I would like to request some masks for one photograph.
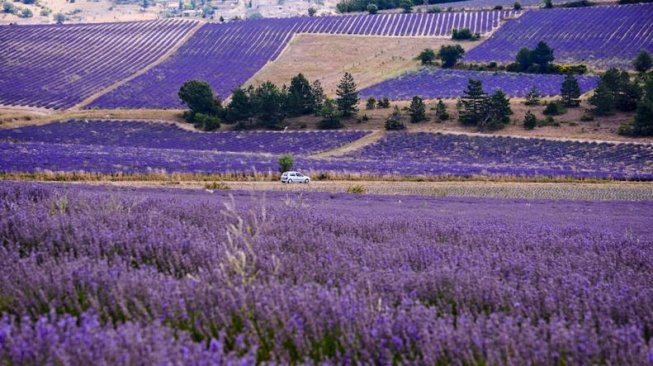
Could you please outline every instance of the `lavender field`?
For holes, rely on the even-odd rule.
[[[0,186],[0,300],[0,363],[9,364],[405,364],[426,365],[449,364],[579,365],[583,364],[648,365],[653,355],[653,241],[651,202],[590,202],[377,196],[318,193],[253,195],[245,192],[209,193],[202,191],[64,186],[2,182]]]
[[[106,122],[69,122],[0,132],[0,173],[77,172],[109,174],[128,174],[179,173],[233,175],[271,174],[277,171],[279,154],[289,152],[294,155],[296,168],[314,175],[327,174],[339,176],[402,177],[472,177],[477,176],[535,178],[588,178],[630,180],[653,180],[653,147],[649,145],[578,142],[498,137],[473,137],[456,135],[421,133],[389,133],[379,141],[337,158],[314,158],[309,154],[338,147],[365,135],[363,131],[341,132],[242,132],[201,133],[182,131],[164,123]],[[84,132],[70,131],[71,126]]]
[[[9,142],[41,142],[46,143],[166,149],[275,154],[291,153],[301,155],[329,150],[352,142],[366,135],[368,131],[297,131],[277,132],[273,131],[225,132],[194,132],[180,128],[173,123],[157,122],[106,120],[70,120],[38,126],[34,125],[12,129],[0,129],[0,141]]]
[[[410,72],[393,79],[389,79],[361,90],[361,97],[365,98],[372,97],[378,98],[387,97],[393,100],[409,100],[416,95],[426,99],[447,98],[456,98],[462,96],[470,79],[482,81],[484,90],[489,93],[498,90],[503,90],[507,95],[515,97],[525,97],[532,88],[536,87],[542,96],[554,96],[559,95],[564,75],[531,74],[443,69],[434,69],[426,68],[416,72]],[[598,84],[598,76],[581,75],[577,78],[582,94],[595,88]]]
[[[395,14],[348,16],[306,17],[278,19],[265,19],[225,24],[206,24],[167,61],[115,90],[100,97],[90,104],[88,108],[182,108],[176,93],[185,81],[192,79],[207,80],[220,97],[227,98],[233,89],[242,85],[267,63],[277,58],[293,35],[301,33],[374,35],[393,36],[422,36],[435,37],[448,36],[453,28],[471,28],[474,32],[485,33],[499,27],[502,17],[517,16],[521,12],[509,11],[487,11],[468,13],[416,14]]]
[[[190,21],[166,20],[142,22],[70,25],[0,26],[0,48],[2,52],[0,59],[0,105],[14,105],[57,109],[68,108],[106,87],[135,73],[162,56],[179,42],[198,23]]]
[[[635,5],[603,6],[566,9],[551,9],[543,11],[528,11],[514,21],[508,22],[478,47],[471,50],[463,57],[466,62],[488,62],[493,61],[505,63],[513,62],[518,51],[523,47],[534,48],[538,42],[543,41],[554,49],[555,63],[582,63],[603,69],[614,67],[632,69],[632,61],[641,50],[653,51],[653,4],[637,4]]]

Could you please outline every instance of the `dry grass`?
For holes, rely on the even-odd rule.
[[[258,84],[268,80],[280,85],[289,84],[291,77],[301,72],[310,80],[319,79],[328,95],[334,96],[336,87],[344,72],[351,72],[359,88],[363,88],[411,70],[417,69],[420,63],[413,59],[425,48],[439,49],[443,45],[456,43],[451,40],[421,37],[374,37],[343,35],[323,35],[301,34],[293,37],[286,49],[277,59],[264,67],[247,82],[251,84]],[[475,46],[479,42],[460,42],[461,46],[468,50]]]
[[[200,181],[178,181],[174,180],[158,181],[132,181],[118,180],[116,181],[88,181],[68,182],[68,184],[92,184],[114,186],[143,187],[171,187],[185,189],[268,191],[279,191],[291,193],[312,192],[347,193],[355,194],[408,195],[435,196],[505,198],[524,199],[575,200],[621,200],[628,201],[653,200],[653,183],[649,182],[570,183],[538,183],[471,181],[449,182],[430,182],[344,181],[316,181],[308,185],[300,184],[283,184],[278,182],[254,181],[234,181],[226,182],[218,180]]]
[[[132,110],[128,109],[103,110],[55,111],[33,111],[22,109],[4,109],[0,108],[0,128],[15,128],[30,125],[41,125],[57,121],[62,121],[70,119],[87,119],[144,120],[159,121],[176,122],[179,127],[190,130],[196,131],[193,126],[185,122],[182,116],[183,110],[159,110],[137,109]]]

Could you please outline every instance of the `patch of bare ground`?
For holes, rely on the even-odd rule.
[[[372,36],[299,34],[294,36],[285,50],[276,60],[268,64],[256,73],[247,83],[256,85],[269,80],[278,85],[289,84],[291,78],[301,72],[310,80],[319,79],[327,95],[334,96],[336,87],[345,72],[351,73],[360,89],[419,67],[419,62],[414,59],[424,48],[438,49],[443,45],[457,43],[447,39],[424,37],[384,37]],[[479,42],[457,42],[468,51]]]
[[[374,143],[381,139],[385,134],[383,130],[375,130],[369,134],[357,140],[334,149],[318,153],[311,156],[311,157],[316,158],[321,158],[336,157],[345,155],[351,152],[362,148],[363,147]]]
[[[349,193],[356,187],[356,191],[360,194],[399,195],[414,195],[444,197],[474,197],[563,200],[615,200],[630,201],[653,200],[653,183],[649,182],[559,183],[494,182],[490,181],[453,181],[433,182],[387,181],[316,181],[309,184],[284,184],[274,181],[231,181],[227,182],[187,181],[166,180],[166,181],[92,181],[69,182],[66,184],[90,184],[110,186],[149,187],[168,187],[184,189],[199,189],[215,191],[207,188],[216,186],[229,190],[240,190],[260,192],[269,191],[279,191],[291,193],[312,192]]]
[[[41,125],[53,122],[74,119],[135,120],[146,120],[157,122],[175,123],[182,128],[195,131],[194,127],[184,121],[182,116],[183,110],[158,110],[136,109],[132,110],[126,109],[105,110],[53,111],[41,112],[27,111],[29,110],[20,111],[8,109],[6,110],[0,109],[0,128],[15,128],[30,125]]]

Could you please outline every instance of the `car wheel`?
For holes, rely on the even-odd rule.
[[[303,181],[305,182],[303,183],[308,184],[309,182],[309,180],[307,179]]]

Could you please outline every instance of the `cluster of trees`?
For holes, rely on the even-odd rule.
[[[419,5],[439,4],[458,1],[456,0],[380,0],[341,0],[336,7],[339,13],[354,12],[367,11],[371,14],[376,14],[377,10],[397,9],[401,8],[406,13],[411,13],[414,5]]]
[[[459,30],[455,28],[452,31],[452,39],[455,40],[469,40],[474,41],[480,39],[480,34],[478,33],[473,33],[467,28],[463,28]]]
[[[553,53],[553,49],[548,46],[545,42],[539,42],[534,49],[523,48],[519,50],[516,56],[516,61],[508,66],[509,71],[527,72],[536,73],[547,73],[551,71],[551,64],[555,58]]]
[[[203,81],[193,80],[186,82],[180,89],[178,94],[183,103],[190,109],[184,113],[184,118],[199,129],[206,130],[214,130],[220,128],[221,123],[230,124],[236,124],[239,129],[259,128],[278,129],[283,128],[285,118],[314,114],[322,117],[320,124],[321,128],[329,129],[342,127],[342,119],[352,116],[358,111],[357,106],[359,100],[358,93],[353,77],[346,72],[336,90],[337,98],[333,100],[326,97],[319,81],[310,82],[301,74],[294,76],[291,80],[289,88],[284,85],[281,89],[271,82],[265,82],[257,87],[252,86],[235,89],[228,104],[223,106],[221,100],[215,96],[209,84]]]
[[[464,93],[459,102],[459,120],[462,124],[476,126],[480,130],[494,130],[502,128],[510,122],[510,116],[513,113],[510,107],[510,100],[503,91],[498,90],[491,94],[487,94],[483,89],[481,81],[470,79],[467,88]]]
[[[404,108],[407,112],[411,123],[418,123],[430,120],[427,114],[426,105],[423,99],[418,96],[414,96],[411,101],[410,105],[406,108]],[[388,130],[402,130],[406,128],[405,124],[402,121],[402,112],[397,105],[395,106],[392,113],[386,118],[385,127]],[[435,107],[431,108],[435,113],[436,121],[441,122],[449,119],[449,113],[447,112],[446,107],[442,100],[439,100]]]
[[[440,60],[442,68],[450,68],[454,66],[463,57],[465,50],[459,45],[446,45],[441,47],[437,53],[432,49],[428,48],[423,50],[415,59],[420,60],[422,65],[433,65],[436,59]]]

